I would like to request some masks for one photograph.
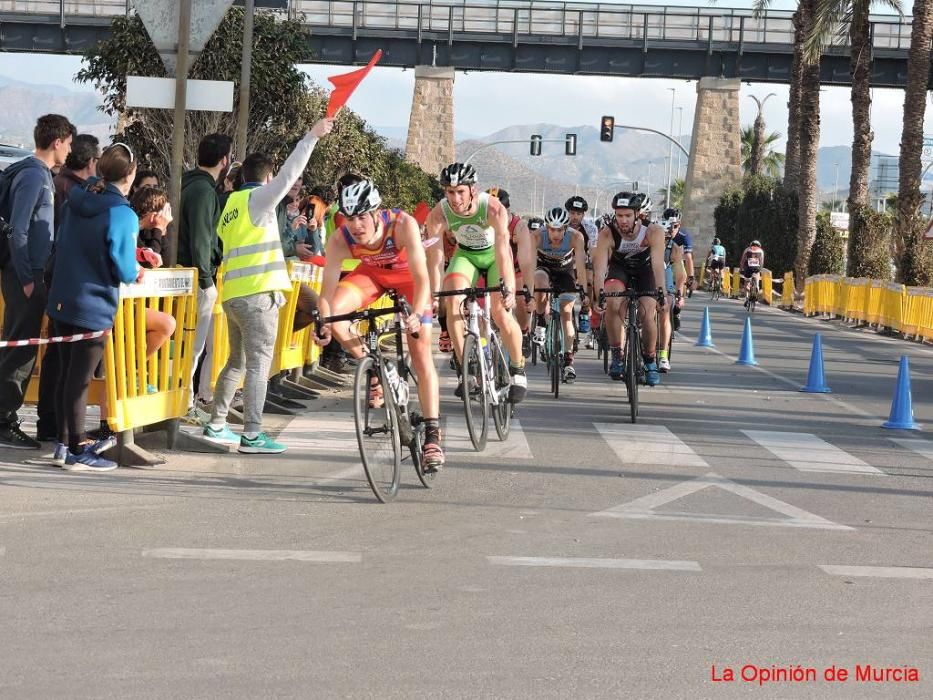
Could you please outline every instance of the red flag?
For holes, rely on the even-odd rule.
[[[382,55],[381,49],[376,51],[368,64],[364,67],[352,72],[329,77],[328,80],[335,86],[331,94],[326,113],[326,118],[333,118],[346,103],[357,87],[380,59]]]
[[[417,205],[412,214],[420,227],[424,225],[428,216],[431,211],[431,207],[424,201],[420,201]]]

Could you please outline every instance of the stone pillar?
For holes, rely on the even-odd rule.
[[[455,69],[446,67],[417,66],[415,70],[415,82],[406,149],[406,159],[436,177],[445,166],[455,161],[453,85],[455,76]]]
[[[740,184],[742,180],[741,153],[741,132],[739,102],[740,80],[705,77],[698,82],[695,114],[685,186],[683,214],[683,225],[694,237],[694,260],[698,268],[715,234],[714,211],[724,191]]]

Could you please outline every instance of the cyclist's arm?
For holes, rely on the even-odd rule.
[[[572,243],[574,251],[574,255],[577,283],[586,289],[587,284],[586,265],[585,235],[576,231],[572,237]]]
[[[664,268],[665,234],[664,230],[659,225],[653,224],[648,229],[648,237],[650,248],[650,263],[652,267],[656,288],[663,288],[665,279]]]
[[[597,295],[604,290],[604,286],[608,268],[608,264],[612,241],[612,237],[608,228],[602,228],[598,235],[596,248],[593,254],[594,280],[594,285],[596,289]]]
[[[439,203],[430,213],[425,223],[426,234],[428,238],[437,238],[438,242],[426,250],[428,272],[431,292],[440,292],[443,274],[445,241],[446,233],[446,220],[441,209],[441,205]]]
[[[532,290],[534,286],[534,275],[536,258],[537,242],[537,234],[529,230],[526,223],[523,221],[516,227],[516,235],[518,243],[518,261],[523,279],[523,284]]]
[[[683,261],[684,254],[681,246],[676,245],[672,247],[671,258],[672,269],[674,276],[675,289],[682,297],[687,276],[685,272]]]
[[[409,300],[414,313],[419,316],[432,308],[432,302],[431,281],[427,264],[427,255],[421,238],[419,226],[413,217],[406,214],[401,214],[396,225],[397,236],[400,244],[407,252],[408,263],[414,283],[414,299]],[[436,247],[440,246],[440,242],[431,247]]]
[[[496,198],[489,198],[489,210],[487,216],[487,224],[492,226],[495,231],[495,256],[500,278],[508,289],[514,294],[515,290],[515,279],[510,242],[510,235],[508,229],[508,216],[506,210]]]
[[[764,269],[765,265],[765,253],[763,249],[761,249],[760,256],[760,269]]]
[[[748,254],[748,249],[745,249],[742,254],[740,259],[740,263],[739,266],[740,270],[745,268],[746,259]]]
[[[330,307],[340,279],[343,261],[351,256],[343,235],[338,229],[328,240],[325,251],[326,262],[324,267],[321,293],[319,299],[319,311],[322,317],[327,317],[331,315]]]

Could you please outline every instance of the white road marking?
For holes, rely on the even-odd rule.
[[[737,484],[712,472],[703,476],[677,484],[669,488],[608,509],[590,514],[591,516],[630,519],[703,522],[713,523],[841,530],[852,530],[853,528],[835,523],[743,485]],[[787,518],[764,518],[734,515],[700,514],[685,512],[655,512],[654,509],[713,486],[732,493],[785,516]]]
[[[141,555],[148,558],[169,559],[266,561],[293,561],[343,563],[360,563],[363,556],[358,552],[335,551],[266,550],[207,549],[163,548],[159,549],[144,550]]]
[[[742,430],[744,434],[777,457],[796,469],[806,472],[853,473],[885,475],[882,471],[849,454],[841,449],[811,434],[805,433],[770,431]]]
[[[476,453],[470,440],[462,410],[448,414],[445,420],[443,442],[444,449],[449,454],[466,453],[481,454],[483,458],[493,458],[507,460],[530,460],[534,458],[520,421],[513,419],[508,439],[503,442],[498,439],[492,417],[489,417],[489,422],[487,446],[482,453]]]
[[[594,426],[625,466],[644,465],[658,465],[682,467],[694,467],[709,468],[708,463],[664,426],[652,425],[595,423]]]
[[[651,570],[684,571],[702,571],[700,565],[694,561],[626,559],[592,558],[525,557],[500,556],[488,556],[487,561],[493,565],[527,567],[597,568],[606,569]]]
[[[342,452],[359,452],[352,410],[348,412],[328,412],[314,413],[304,416],[297,416],[278,436],[277,440],[288,447],[288,455],[307,453],[319,455],[323,453]]]
[[[889,438],[890,440],[919,454],[929,460],[933,461],[933,442],[920,439],[896,438]]]
[[[164,508],[166,506],[160,505],[126,505],[124,506],[94,507],[92,508],[74,508],[57,510],[35,511],[28,511],[0,514],[0,521],[18,518],[31,517],[69,516],[71,515],[90,514],[128,510],[147,510]],[[31,487],[35,487],[35,484],[25,482],[19,485]],[[16,484],[15,480],[3,482],[9,484]]]
[[[933,568],[905,567],[852,566],[844,565],[819,565],[820,569],[829,574],[838,576],[857,577],[895,578],[918,579],[933,579]]]

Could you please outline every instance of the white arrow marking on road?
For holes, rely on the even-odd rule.
[[[529,557],[497,556],[488,556],[487,561],[493,565],[528,567],[598,568],[611,569],[657,570],[680,571],[701,571],[700,565],[695,561],[659,560],[587,558]]]
[[[919,454],[929,460],[933,461],[933,443],[925,440],[915,439],[893,438],[888,439]]]
[[[163,548],[142,551],[142,556],[148,558],[173,559],[220,560],[266,561],[293,561],[316,562],[345,563],[360,563],[363,555],[355,552],[335,551],[261,550],[206,549]]]
[[[898,578],[921,579],[933,579],[933,568],[903,567],[850,566],[844,565],[819,565],[820,569],[829,574],[838,576],[859,577]]]
[[[743,485],[738,484],[713,473],[709,473],[696,479],[686,481],[664,490],[606,510],[589,514],[592,516],[629,519],[704,522],[711,523],[844,530],[853,530],[848,526],[837,524]],[[657,513],[654,509],[713,486],[747,499],[757,504],[783,514],[787,518],[762,518],[732,515],[700,514],[685,512],[671,512]]]
[[[593,424],[624,465],[658,465],[682,467],[686,466],[708,468],[708,463],[664,426],[650,425],[597,423]]]
[[[788,432],[741,430],[745,435],[776,456],[798,470],[808,472],[853,473],[884,475],[884,473],[859,459],[811,434]]]

